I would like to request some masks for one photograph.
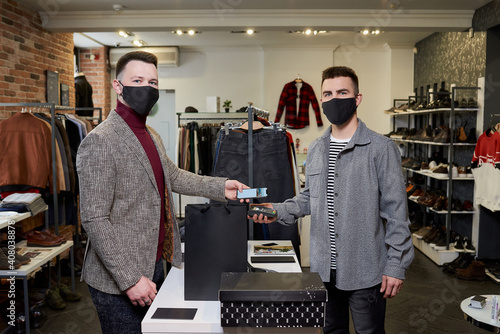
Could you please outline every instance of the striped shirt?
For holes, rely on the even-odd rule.
[[[335,176],[335,167],[338,155],[346,146],[350,139],[337,139],[331,136],[329,150],[329,166],[328,171],[327,194],[328,215],[329,221],[330,244],[331,246],[331,269],[336,269],[336,260],[337,252],[335,238],[334,213],[335,213],[335,190],[334,186]]]

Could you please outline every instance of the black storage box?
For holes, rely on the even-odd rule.
[[[221,303],[221,327],[324,327],[327,291],[318,273],[249,273],[229,272],[222,274],[219,295],[219,299]]]
[[[239,271],[243,272],[247,270],[247,204],[234,204],[212,203],[210,204],[190,204],[186,206],[185,260],[184,295],[185,300],[208,300],[217,301],[220,284],[221,273],[231,271]]]

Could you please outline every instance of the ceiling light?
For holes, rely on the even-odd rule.
[[[291,30],[287,32],[291,34],[297,34],[309,35],[313,34],[314,35],[325,34],[329,32],[325,30],[314,30],[308,29],[304,31],[300,30]]]
[[[144,41],[140,40],[135,40],[132,42],[135,46],[140,47],[146,45],[146,43]]]
[[[234,34],[247,34],[249,35],[259,33],[259,31],[256,31],[252,29],[249,29],[245,30],[232,30],[231,33]]]
[[[130,32],[121,30],[118,33],[120,36],[125,38],[129,37],[134,36],[134,34]]]
[[[201,31],[194,30],[192,29],[187,31],[178,29],[179,30],[176,30],[172,31],[172,34],[176,34],[180,36],[181,35],[187,34],[191,36],[197,34],[201,33]]]
[[[384,32],[378,29],[374,30],[370,30],[366,29],[358,32],[364,35],[370,35],[368,34],[375,35],[379,35]]]

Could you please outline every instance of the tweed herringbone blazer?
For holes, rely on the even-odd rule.
[[[82,225],[89,236],[81,278],[91,286],[105,293],[118,294],[137,283],[142,276],[152,279],[154,271],[158,241],[161,206],[161,201],[152,167],[146,153],[136,136],[123,119],[113,110],[105,121],[88,134],[79,147],[76,163],[80,187],[80,210]],[[159,190],[168,192],[166,198],[175,213],[172,192],[189,195],[206,197],[220,201],[225,201],[224,191],[226,179],[201,176],[180,169],[168,158],[160,136],[148,125],[147,130],[150,134],[158,151],[163,169],[166,189]],[[173,266],[179,266],[181,262],[181,250],[179,229],[174,216],[174,253]]]

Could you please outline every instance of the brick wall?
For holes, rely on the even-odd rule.
[[[109,65],[108,54],[108,47],[101,47],[99,48],[95,48],[79,49],[79,57],[80,64],[79,71],[84,73],[88,82],[91,84],[93,91],[92,100],[93,98],[94,107],[102,107],[103,118],[108,114],[111,108],[111,93],[110,91],[111,87],[110,74],[111,70]],[[98,116],[98,112],[96,112],[94,116]]]
[[[52,33],[45,30],[38,14],[34,11],[20,3],[9,0],[0,0],[0,102],[46,102],[46,70],[57,71],[59,75],[59,83],[69,84],[70,92],[70,105],[74,105],[75,101],[74,94],[74,82],[73,33]],[[0,112],[0,120],[10,117],[11,113],[2,108]]]

